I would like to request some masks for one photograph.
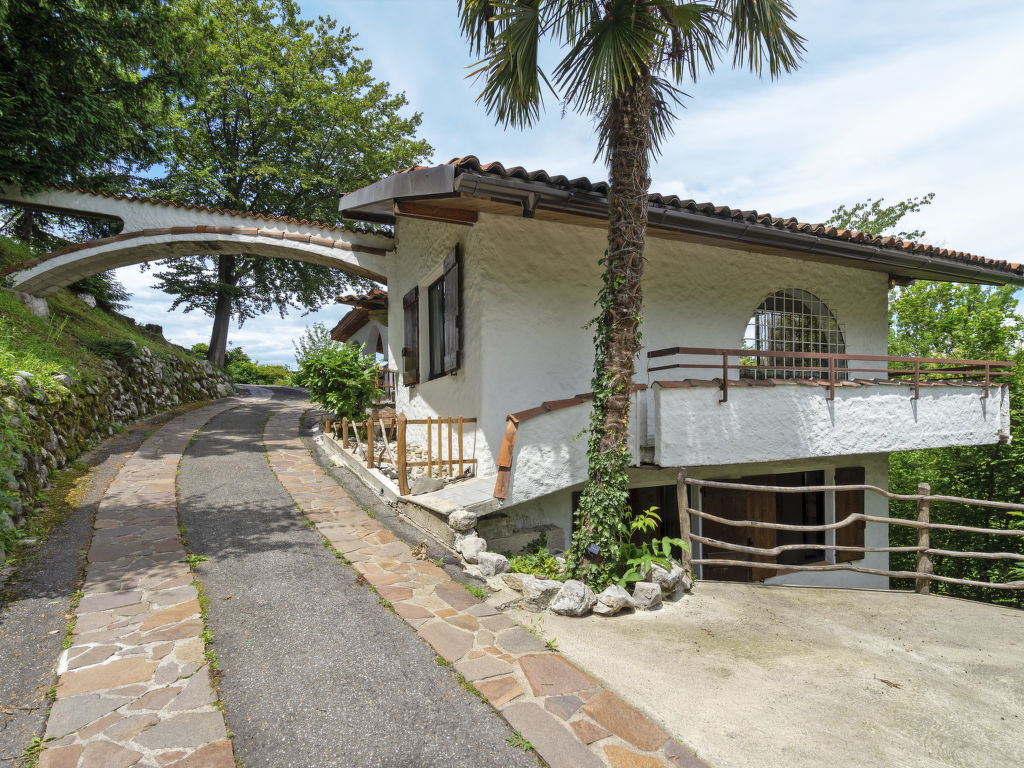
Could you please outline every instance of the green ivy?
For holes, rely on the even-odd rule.
[[[606,270],[601,270],[603,283],[597,299],[598,315],[588,326],[594,329],[595,356],[592,383],[594,398],[588,429],[588,478],[582,490],[578,507],[575,511],[575,531],[567,557],[567,573],[573,578],[580,578],[596,591],[603,589],[615,580],[624,569],[624,542],[628,540],[629,498],[629,483],[628,470],[630,455],[625,447],[601,450],[600,443],[610,398],[613,393],[612,377],[606,366],[611,331],[611,310],[616,291],[622,278],[612,279]],[[607,255],[598,262],[603,267]]]

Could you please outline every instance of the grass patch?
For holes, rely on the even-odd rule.
[[[487,592],[483,589],[477,586],[469,584],[463,584],[466,590],[476,597],[481,600],[485,600],[487,596]]]
[[[517,730],[513,729],[512,734],[504,739],[512,746],[527,751],[535,749],[533,745]]]

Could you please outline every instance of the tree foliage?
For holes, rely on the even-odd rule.
[[[595,401],[591,429],[588,477],[575,518],[575,532],[567,561],[569,573],[600,587],[623,565],[623,543],[628,534],[628,464],[627,432],[635,358],[639,350],[643,266],[648,209],[649,161],[672,130],[675,109],[684,97],[679,85],[715,68],[723,54],[731,50],[734,64],[774,77],[796,67],[804,42],[790,25],[795,16],[787,0],[717,0],[707,3],[678,0],[609,0],[601,2],[570,0],[459,0],[462,33],[480,59],[473,74],[484,84],[479,98],[498,123],[527,128],[540,118],[546,88],[567,108],[594,118],[598,126],[597,155],[606,157],[610,173],[608,249],[604,259],[605,274],[595,335]],[[540,46],[546,40],[558,46],[561,55],[550,77],[540,68]]]
[[[414,138],[420,115],[403,116],[407,99],[372,77],[370,60],[358,58],[353,33],[326,16],[314,21],[301,19],[299,6],[290,0],[213,0],[195,4],[204,43],[200,57],[205,88],[195,99],[182,99],[175,109],[168,139],[167,175],[153,187],[160,195],[184,202],[336,224],[338,196],[403,167],[415,164],[431,151],[428,143]],[[174,305],[216,316],[210,356],[225,349],[228,313],[240,322],[275,308],[283,314],[291,307],[317,309],[353,282],[338,270],[290,261],[241,254],[213,256],[199,255],[162,263],[158,287],[176,296]]]
[[[1024,503],[1024,327],[1014,287],[922,281],[891,290],[889,305],[889,351],[891,355],[1016,361],[1016,374],[1006,382],[1009,388],[1012,443],[983,446],[965,446],[893,453],[889,459],[889,486],[893,492],[916,493],[919,482],[928,482],[934,494],[1020,503]],[[882,199],[836,208],[829,224],[877,234],[893,234],[905,216],[932,202],[932,193],[884,207]],[[1024,519],[1010,512],[934,502],[930,511],[933,522],[981,527],[1024,529]],[[1013,579],[1014,566],[1006,561],[934,557],[933,567],[936,574],[980,581],[1005,581]],[[931,534],[932,546],[938,549],[1024,553],[1024,539],[935,530]],[[933,582],[933,592],[1024,607],[1024,595],[1013,595],[988,589],[962,587]],[[892,526],[889,544],[907,547],[916,543],[914,530]],[[916,555],[893,553],[890,565],[897,570],[915,570]],[[891,515],[916,520],[916,506],[905,502],[890,502]],[[925,235],[920,231],[894,233],[903,239],[919,239]],[[913,584],[894,579],[894,587],[911,588]]]
[[[934,193],[928,193],[919,197],[912,197],[888,206],[884,205],[884,197],[876,200],[871,198],[848,207],[844,205],[840,205],[832,211],[828,224],[841,229],[855,230],[874,235],[891,235],[903,240],[918,241],[926,235],[923,230],[894,231],[904,217],[910,214],[918,212],[924,207],[931,204],[934,198]]]
[[[88,179],[91,187],[105,187],[125,180],[126,174],[135,167],[150,165],[158,160],[161,128],[173,97],[192,84],[189,68],[192,40],[180,8],[158,0],[7,0],[0,4],[0,132],[0,181],[17,183],[30,191],[47,184]]]

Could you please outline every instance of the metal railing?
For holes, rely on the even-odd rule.
[[[690,548],[683,556],[692,565],[728,566],[790,572],[801,571],[846,571],[897,578],[914,579],[917,593],[928,594],[930,582],[935,581],[965,586],[1001,589],[1024,589],[1024,580],[997,583],[954,578],[933,573],[932,556],[1024,561],[1024,554],[1004,552],[981,552],[944,550],[931,547],[929,534],[933,530],[954,531],[987,535],[1024,537],[1024,529],[992,529],[930,522],[931,502],[944,502],[1024,512],[1024,505],[1011,503],[931,494],[929,484],[919,483],[918,494],[898,494],[867,484],[800,486],[772,486],[690,479],[683,468],[676,477],[679,508],[687,513],[679,515],[682,537]],[[855,513],[833,523],[818,525],[796,525],[724,518],[693,508],[689,503],[687,486],[769,493],[801,493],[867,491],[891,500],[912,501],[917,503],[917,520],[912,520]],[[917,542],[916,546],[878,547],[832,545],[823,543],[791,544],[768,548],[741,545],[691,533],[690,515],[725,526],[814,533],[836,530],[860,521],[916,528]],[[863,567],[847,563],[800,565],[722,558],[692,558],[692,542],[759,557],[776,557],[784,551],[803,550],[826,550],[863,553],[874,552],[917,552],[916,571],[899,571]]]
[[[721,402],[727,402],[730,383],[730,372],[737,372],[732,381],[764,374],[776,378],[796,378],[816,381],[828,389],[828,399],[833,401],[837,384],[854,378],[850,374],[872,374],[876,377],[903,380],[913,385],[912,399],[919,399],[921,385],[938,381],[956,381],[981,385],[985,391],[980,397],[987,398],[994,379],[1013,375],[1014,362],[979,360],[793,351],[680,347],[672,347],[648,352],[648,360],[678,356],[685,358],[700,357],[717,357],[720,363],[681,361],[648,367],[648,373],[672,369],[721,371],[720,386],[722,393]],[[858,376],[864,380],[872,376]],[[744,363],[744,358],[755,361]]]

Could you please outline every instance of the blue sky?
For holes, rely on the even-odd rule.
[[[1014,0],[969,3],[940,0],[793,0],[798,30],[808,41],[802,69],[773,83],[722,65],[717,73],[683,89],[691,95],[652,171],[652,191],[819,222],[837,205],[881,196],[891,201],[935,191],[935,203],[904,223],[927,232],[926,242],[995,258],[1024,262],[1016,230],[1019,180],[1024,179],[1024,154],[1020,142],[1024,117],[1024,3]],[[459,36],[455,0],[308,0],[301,5],[306,16],[328,14],[357,33],[363,57],[372,59],[374,75],[407,95],[413,110],[423,113],[421,136],[433,144],[435,163],[471,153],[483,160],[595,179],[607,177],[602,164],[594,162],[594,135],[589,119],[562,112],[551,99],[539,124],[526,132],[496,126],[475,101],[479,88],[465,77],[472,58]],[[293,363],[291,342],[315,319],[333,326],[346,308],[336,305],[302,317],[297,311],[282,319],[275,313],[231,328],[230,340],[264,363]],[[171,299],[147,287],[153,276],[132,266],[117,273],[135,295],[130,313],[140,321],[163,324],[166,337],[183,345],[209,341],[210,319],[197,313],[167,312]]]

